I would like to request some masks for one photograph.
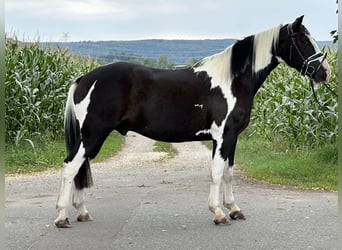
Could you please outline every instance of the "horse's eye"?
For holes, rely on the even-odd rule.
[[[306,45],[310,44],[309,43],[308,39],[304,39],[303,43]]]

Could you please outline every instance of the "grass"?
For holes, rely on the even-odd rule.
[[[125,141],[125,140],[124,136],[120,135],[119,133],[114,131],[108,137],[104,143],[98,155],[97,156],[96,155],[95,162],[99,162],[109,157],[112,157],[116,155],[121,149]]]
[[[303,188],[318,189],[337,191],[338,187],[338,171],[337,162],[338,154],[337,143],[323,146],[314,149],[284,150],[280,145],[272,145],[264,139],[258,137],[248,138],[241,136],[238,141],[236,152],[235,163],[237,163],[242,171],[245,175],[260,181],[287,186],[294,186]],[[205,143],[208,147],[209,142]]]
[[[16,146],[12,144],[6,146],[6,158],[5,171],[7,174],[20,173],[26,173],[42,171],[53,168],[61,168],[63,165],[63,161],[66,156],[66,152],[64,140],[65,139],[61,138],[54,140],[45,140],[42,138],[37,138],[34,142],[34,149],[28,141],[22,141]],[[107,139],[98,155],[95,159],[95,162],[113,156],[119,152],[124,142],[124,137],[115,132],[113,132]]]
[[[6,157],[5,166],[5,172],[6,174],[35,172],[47,170],[49,168],[53,168],[62,167],[63,160],[66,156],[66,150],[65,148],[64,139],[60,138],[52,141],[50,140],[36,139],[34,144],[34,148],[26,141],[21,141],[17,146],[13,144],[6,145],[5,153]]]
[[[173,147],[171,143],[164,142],[158,141],[156,141],[154,145],[153,150],[155,152],[163,152],[167,153],[168,157],[171,158],[172,158],[178,154],[178,151]]]

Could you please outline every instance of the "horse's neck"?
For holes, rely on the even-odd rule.
[[[252,77],[251,81],[254,94],[258,91],[261,86],[265,81],[269,74],[277,67],[279,63],[275,56],[273,57],[270,64],[268,65],[263,69],[258,71],[258,72],[253,74]]]

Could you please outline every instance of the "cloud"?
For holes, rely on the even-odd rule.
[[[57,18],[67,20],[101,20],[105,19],[114,20],[120,20],[137,19],[148,16],[162,16],[166,14],[169,15],[173,13],[179,14],[186,11],[186,5],[180,2],[159,0],[146,2],[137,0],[130,1],[124,0],[42,0],[32,0],[23,2],[22,0],[11,0],[6,5],[6,11],[11,12],[22,13],[28,16],[35,17],[50,18]]]
[[[31,0],[27,1],[19,0],[11,0],[6,2],[5,9],[5,23],[6,31],[12,30],[18,30],[23,33],[33,36],[38,33],[48,39],[55,39],[63,33],[70,32],[72,39],[133,39],[158,37],[159,38],[167,37],[192,38],[200,37],[207,38],[217,38],[228,37],[241,38],[247,35],[256,33],[278,24],[292,21],[297,16],[305,14],[305,23],[311,32],[319,39],[327,37],[330,31],[336,28],[337,15],[335,15],[336,5],[333,0],[329,5],[322,7],[319,0],[314,1],[310,0],[288,0],[289,2],[278,2],[266,0],[255,1],[245,0],[157,0]],[[291,8],[291,2],[296,2],[297,6],[295,9]],[[317,18],[318,14],[325,18]],[[309,2],[311,8],[307,8]]]

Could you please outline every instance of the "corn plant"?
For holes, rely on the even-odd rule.
[[[319,103],[316,102],[308,78],[302,76],[296,71],[284,65],[279,65],[271,74],[267,79],[263,86],[255,97],[250,126],[246,133],[249,135],[258,134],[268,139],[273,143],[285,145],[289,148],[305,147],[310,148],[323,145],[329,143],[336,143],[338,139],[338,118],[337,97],[322,85],[314,86]],[[332,70],[332,77],[328,84],[336,94],[338,85],[337,62],[337,52],[331,49],[326,49],[328,52],[328,60]]]
[[[5,91],[5,111],[6,141],[17,144],[24,139],[33,145],[31,138],[38,134],[57,136],[62,136],[64,106],[69,86],[76,77],[84,73],[97,66],[96,61],[70,55],[66,50],[61,49],[41,48],[38,42],[30,43],[26,43],[20,42],[15,38],[6,38],[6,51],[5,62],[6,68]]]

